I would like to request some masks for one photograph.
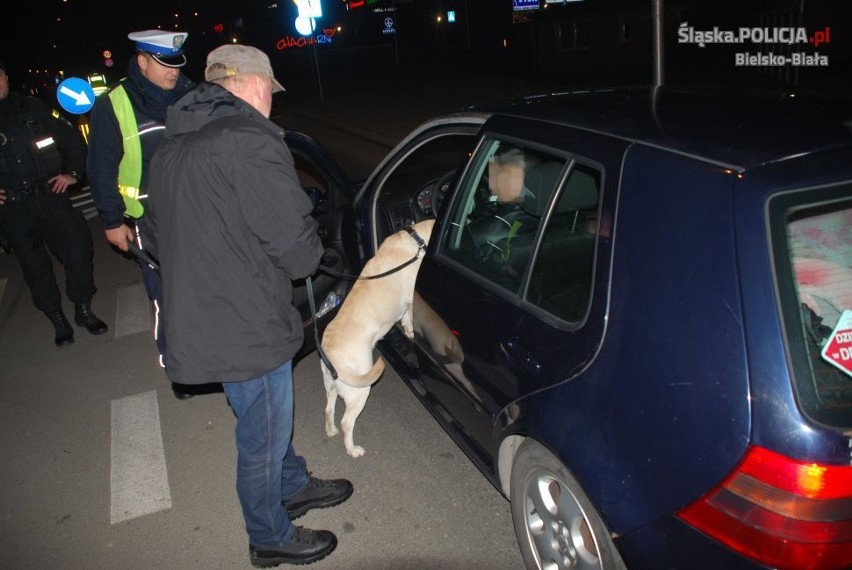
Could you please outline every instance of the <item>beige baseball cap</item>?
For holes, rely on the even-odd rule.
[[[250,74],[268,76],[271,80],[273,87],[273,93],[285,90],[283,86],[275,79],[268,56],[263,52],[255,47],[235,44],[226,44],[215,49],[208,54],[206,62],[205,79],[209,81],[237,75]]]

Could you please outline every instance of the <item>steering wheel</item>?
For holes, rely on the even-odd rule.
[[[495,214],[488,214],[468,224],[465,228],[472,242],[476,261],[483,263],[499,263],[507,243],[507,238],[510,232],[512,225],[507,219]]]

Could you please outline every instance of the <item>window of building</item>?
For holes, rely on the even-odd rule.
[[[587,49],[590,45],[589,20],[572,20],[558,23],[556,28],[557,32],[557,45],[560,50],[570,50]]]

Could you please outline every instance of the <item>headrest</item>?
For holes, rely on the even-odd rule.
[[[598,197],[597,184],[593,176],[586,172],[575,167],[569,176],[562,194],[557,205],[557,213],[562,213],[579,210],[583,210],[594,208],[598,202]]]
[[[545,212],[556,186],[563,168],[563,164],[558,162],[546,162],[530,168],[525,177],[525,185],[532,191],[534,198],[524,202],[523,206],[526,211],[537,216],[542,216]],[[598,200],[597,185],[593,176],[583,170],[574,167],[569,175],[564,189],[559,198],[555,214],[559,214],[596,207]]]
[[[532,196],[523,203],[523,208],[528,212],[539,217],[543,215],[552,196],[554,191],[563,167],[562,163],[554,162],[546,162],[530,167],[526,173],[524,181],[525,186],[531,191]]]

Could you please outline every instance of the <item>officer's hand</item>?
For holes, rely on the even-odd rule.
[[[59,194],[59,193],[63,193],[71,186],[78,182],[77,178],[69,174],[60,174],[49,179],[48,181],[51,186],[51,192]]]
[[[122,251],[128,251],[128,242],[132,241],[135,237],[132,229],[126,225],[122,225],[118,227],[105,230],[107,240],[113,245]]]
[[[0,189],[0,205],[2,205],[4,204],[6,200],[5,191],[4,189]]]

